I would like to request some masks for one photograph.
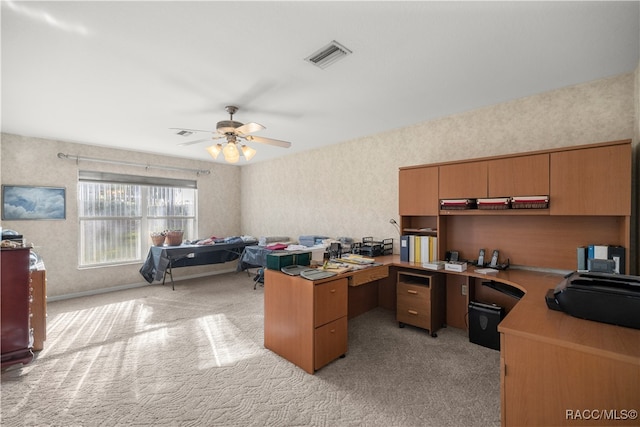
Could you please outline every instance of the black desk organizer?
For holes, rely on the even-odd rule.
[[[374,241],[372,237],[364,237],[361,242],[357,242],[352,244],[352,253],[370,257],[373,257],[385,255],[389,255],[393,253],[393,238],[384,239],[381,241]]]

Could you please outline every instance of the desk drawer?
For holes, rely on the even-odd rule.
[[[430,299],[430,292],[431,290],[429,286],[416,285],[404,283],[397,283],[397,295],[398,299],[402,298],[406,298],[408,300],[424,301],[428,302]]]
[[[430,287],[403,283],[397,283],[397,321],[426,329],[431,329],[431,302]]]
[[[349,277],[349,286],[357,286],[388,277],[388,265],[381,266],[371,267],[355,273]]]
[[[431,330],[431,315],[430,308],[428,306],[418,306],[401,304],[398,300],[397,315],[397,321],[426,329]]]
[[[314,286],[314,326],[319,327],[347,315],[348,307],[348,287],[346,278],[343,278],[319,284]]]
[[[317,370],[346,353],[348,344],[348,328],[347,317],[345,316],[323,326],[316,328],[314,340],[314,368]]]

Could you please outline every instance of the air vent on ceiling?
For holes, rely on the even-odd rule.
[[[181,130],[175,133],[178,135],[183,136],[189,136],[193,134],[194,132],[186,130]]]
[[[305,59],[307,61],[323,69],[352,53],[351,51],[342,45],[335,41],[333,41],[326,46],[320,49]]]

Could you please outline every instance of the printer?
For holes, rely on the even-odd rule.
[[[565,277],[554,289],[550,289],[546,295],[546,301],[548,308],[564,312],[575,317],[632,328],[640,329],[640,277],[625,275],[605,273],[583,273],[573,272]]]

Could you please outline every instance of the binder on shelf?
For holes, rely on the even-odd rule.
[[[429,239],[430,243],[430,257],[429,262],[433,262],[438,260],[438,254],[437,237],[431,235]]]
[[[400,237],[400,260],[403,262],[409,262],[421,264],[438,260],[438,242],[437,237],[433,236],[411,235],[404,235]]]
[[[411,236],[407,235],[403,235],[400,239],[400,257],[402,262],[408,262],[409,260],[409,241]]]
[[[409,235],[409,256],[408,260],[409,262],[413,262],[415,258],[415,235]]]
[[[429,236],[421,236],[421,256],[420,263],[428,262],[430,258],[430,245]]]

